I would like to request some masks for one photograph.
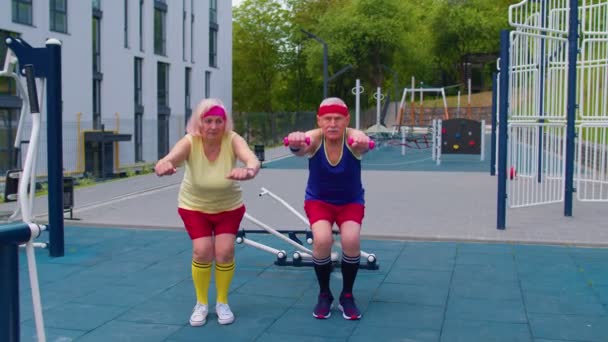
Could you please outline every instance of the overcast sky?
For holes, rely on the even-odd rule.
[[[237,6],[244,0],[232,0],[232,6]]]

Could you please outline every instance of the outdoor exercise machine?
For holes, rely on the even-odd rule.
[[[304,245],[303,240],[310,245],[313,243],[313,234],[309,227],[309,223],[307,219],[282,198],[262,186],[259,196],[268,196],[286,208],[290,212],[303,222],[306,228],[303,230],[278,230],[266,224],[246,212],[244,218],[262,229],[263,230],[240,229],[237,235],[236,242],[240,244],[244,244],[276,256],[275,264],[281,266],[312,266],[312,251]],[[270,234],[295,249],[290,254],[285,250],[270,246],[253,240],[248,237],[254,234]],[[361,256],[366,262],[360,264],[360,268],[375,270],[379,268],[375,254],[361,251]],[[340,254],[336,252],[332,252],[331,257],[332,263],[336,266],[340,266]],[[336,241],[333,245],[339,248],[340,244]],[[334,235],[338,235],[340,233],[333,231]]]
[[[9,38],[6,43],[9,47],[2,75],[13,78],[18,86],[18,91],[23,100],[19,128],[21,128],[25,117],[23,108],[29,108],[31,113],[32,125],[26,157],[23,170],[18,174],[7,177],[7,183],[13,183],[18,182],[18,192],[17,196],[22,222],[10,222],[0,225],[0,340],[10,342],[19,341],[20,337],[19,280],[19,246],[25,244],[33,306],[34,318],[38,341],[46,342],[35,253],[34,249],[35,245],[34,241],[47,227],[33,222],[33,201],[35,194],[35,169],[40,130],[41,115],[38,103],[38,98],[35,78],[36,72],[33,65],[20,63],[21,69],[16,69],[26,76],[27,93],[23,91],[19,75],[15,70],[18,60],[12,50],[11,43],[14,38]],[[37,243],[38,247],[46,247],[47,243]],[[8,219],[15,219],[17,211]],[[59,42],[51,41],[48,44],[56,44]]]
[[[45,47],[34,48],[21,38],[8,37],[5,42],[10,52],[7,60],[14,65],[18,65],[17,70],[23,71],[25,65],[32,65],[33,77],[39,80],[42,85],[41,94],[46,94],[46,101],[40,101],[47,105],[39,107],[46,109],[47,163],[48,195],[48,209],[49,255],[53,257],[59,257],[64,255],[64,211],[63,146],[62,129],[63,125],[62,114],[62,88],[61,43],[56,39],[47,39]],[[34,147],[30,139],[28,151]],[[20,120],[19,126],[23,125],[24,115]],[[34,173],[27,177],[35,178]],[[19,179],[23,181],[23,173]],[[30,105],[33,100],[29,99]]]

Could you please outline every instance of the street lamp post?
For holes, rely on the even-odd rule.
[[[323,45],[323,77],[324,81],[323,86],[323,99],[327,98],[328,94],[328,46],[326,42],[317,36],[303,29],[299,29],[309,37],[316,40],[317,41]]]
[[[393,70],[389,67],[383,64],[382,63],[382,67],[391,72],[393,76],[394,94],[395,98],[394,101],[399,101],[397,100],[398,92],[398,74]]]
[[[348,64],[340,70],[338,71],[327,80],[330,82],[332,81],[342,74],[349,70],[353,68],[354,67],[350,64]]]
[[[393,101],[401,101],[397,99],[398,95],[398,74],[393,70],[389,67],[383,64],[381,66],[393,74],[394,94],[395,97]],[[395,109],[395,115],[397,118],[398,114],[398,107],[396,104]]]

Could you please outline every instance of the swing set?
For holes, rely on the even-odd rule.
[[[429,126],[433,119],[439,118],[440,114],[437,113],[437,101],[433,101],[434,105],[430,117],[426,117],[424,102],[424,94],[427,93],[434,94],[436,98],[441,97],[443,108],[442,119],[447,121],[450,117],[445,92],[445,88],[430,88],[423,87],[415,88],[414,85],[410,88],[405,88],[399,105],[399,111],[397,120],[393,132],[395,133],[399,133],[402,126],[408,126],[413,129],[416,127],[425,127]],[[405,112],[406,112],[407,101],[408,95],[410,95],[409,110],[409,121],[407,121]],[[418,107],[416,100],[418,94]],[[412,77],[412,83],[414,83],[414,79]]]

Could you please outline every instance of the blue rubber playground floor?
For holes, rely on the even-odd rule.
[[[235,324],[220,327],[212,312],[205,327],[191,328],[187,322],[195,299],[190,273],[191,247],[185,232],[158,230],[66,227],[65,257],[49,258],[45,250],[36,250],[48,341],[205,341],[221,339],[228,341],[593,341],[608,341],[608,249],[534,245],[388,241],[362,241],[362,249],[377,255],[380,268],[376,270],[360,270],[354,293],[363,314],[361,321],[345,321],[336,309],[329,320],[315,320],[311,314],[317,291],[314,270],[309,267],[274,266],[274,257],[248,246],[237,245],[236,258],[237,268],[231,289],[230,304],[236,316]],[[20,256],[22,341],[36,341],[25,255],[23,251]],[[332,289],[336,296],[341,287],[339,268],[332,275]],[[247,235],[251,239],[269,243],[272,237],[265,235]],[[215,293],[212,283],[209,303],[214,303]]]

